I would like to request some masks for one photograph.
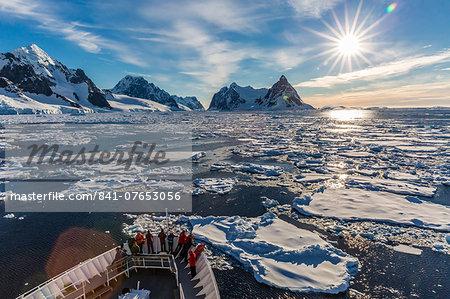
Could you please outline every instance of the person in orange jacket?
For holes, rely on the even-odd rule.
[[[191,275],[192,278],[196,276],[196,255],[191,249],[189,252],[189,263],[190,267]]]
[[[145,240],[145,239],[144,235],[140,232],[139,231],[136,235],[135,239],[137,244],[138,245],[140,249],[139,253],[143,253],[143,247]]]

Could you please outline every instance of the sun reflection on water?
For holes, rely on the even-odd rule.
[[[335,120],[342,121],[348,121],[367,118],[369,113],[369,111],[365,110],[360,110],[355,109],[351,110],[335,110],[329,111],[329,117]]]

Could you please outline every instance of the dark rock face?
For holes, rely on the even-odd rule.
[[[278,100],[282,97],[285,102],[287,107],[291,107],[300,106],[304,105],[300,97],[295,89],[288,81],[284,75],[282,75],[279,80],[279,81],[274,84],[269,90],[264,99],[267,100],[267,106],[270,107],[277,105]]]
[[[75,72],[75,76],[70,77],[70,82],[77,84],[84,82],[88,85],[89,93],[88,97],[88,101],[92,103],[93,105],[104,108],[111,108],[107,100],[104,92],[94,84],[90,78],[88,78],[82,69],[77,69]],[[78,99],[78,97],[75,92],[74,96]]]
[[[42,75],[37,75],[32,67],[33,66],[22,64],[10,64],[4,66],[0,71],[0,76],[7,78],[17,86],[21,88],[24,91],[37,94],[43,94],[47,96],[53,95],[52,94],[51,86],[56,85]],[[10,53],[7,53],[9,57],[14,57],[14,55]]]
[[[284,75],[282,75],[279,80],[269,89],[255,89],[250,86],[242,87],[233,82],[229,87],[224,87],[217,92],[213,97],[210,105],[209,110],[279,110],[302,109],[314,109],[313,107],[303,102],[295,89],[288,81]]]
[[[209,110],[220,110],[227,111],[232,110],[236,108],[241,104],[246,103],[246,100],[242,98],[236,91],[233,87],[233,83],[229,88],[225,87],[221,88],[219,92],[215,93],[213,97],[210,105]]]

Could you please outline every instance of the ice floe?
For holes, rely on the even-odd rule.
[[[230,192],[235,184],[238,182],[237,178],[209,178],[205,179],[200,179],[194,180],[194,184],[199,187],[209,192],[221,194],[225,194]]]
[[[228,170],[238,172],[242,172],[254,174],[258,174],[266,176],[277,176],[281,175],[284,171],[282,167],[270,165],[260,165],[252,163],[243,163],[233,164],[225,162],[219,162],[211,165],[210,170],[213,171],[224,170]]]
[[[346,290],[349,285],[349,279],[358,271],[358,262],[356,258],[351,257],[322,239],[318,235],[307,230],[301,229],[278,218],[273,213],[269,212],[258,218],[228,217],[211,217],[190,219],[190,223],[193,227],[193,232],[197,239],[206,241],[215,247],[231,255],[252,271],[254,276],[257,281],[281,288],[288,289],[292,291],[337,293]]]
[[[402,244],[399,244],[399,245],[391,247],[394,250],[400,252],[416,255],[420,255],[422,254],[422,250],[418,248],[413,247]]]
[[[385,191],[400,194],[422,196],[427,197],[431,197],[436,193],[436,188],[431,186],[415,184],[407,182],[377,178],[357,177],[350,177],[347,183],[350,186],[355,187],[359,187],[375,191]]]
[[[436,229],[444,231],[450,231],[450,210],[447,206],[433,203],[410,196],[399,195],[381,191],[379,192],[352,188],[348,189],[326,189],[322,192],[318,192],[310,196],[305,196],[294,199],[293,207],[302,214],[311,215],[317,215],[325,217],[333,217],[341,219],[354,220],[371,220],[405,224]]]

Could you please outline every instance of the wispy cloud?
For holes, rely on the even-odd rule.
[[[298,14],[311,17],[320,18],[323,13],[333,8],[340,2],[343,0],[287,0],[290,5],[295,9]]]
[[[334,105],[357,106],[368,107],[372,106],[403,107],[411,107],[440,106],[449,106],[450,98],[450,80],[443,80],[436,82],[413,84],[408,84],[394,87],[384,88],[375,88],[371,90],[359,91],[353,91],[351,90],[336,94],[328,95],[317,95],[309,97],[305,100],[309,103],[317,107],[329,105],[331,102]]]
[[[40,1],[33,2],[21,0],[0,0],[0,12],[8,16],[31,20],[38,22],[38,27],[54,34],[60,35],[65,39],[75,43],[87,52],[94,53],[100,53],[104,49],[113,50],[122,61],[136,65],[142,65],[142,62],[129,54],[127,47],[115,41],[106,39],[100,35],[84,30],[75,22],[68,22],[63,20],[57,16],[46,2]]]
[[[405,74],[412,70],[436,64],[450,61],[450,51],[446,50],[447,51],[440,52],[434,55],[409,57],[399,60],[375,66],[352,72],[331,76],[326,76],[312,79],[295,85],[297,87],[313,87],[330,88],[336,86],[334,85],[349,83],[361,80],[362,81],[368,81],[386,79]]]
[[[153,75],[143,73],[139,73],[126,71],[127,74],[134,76],[138,76],[146,78],[151,78],[152,76]]]

